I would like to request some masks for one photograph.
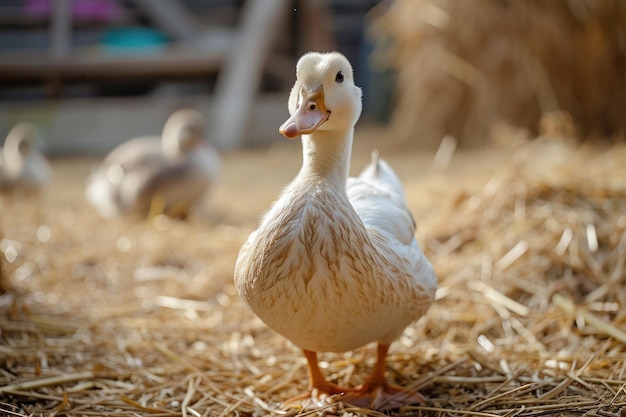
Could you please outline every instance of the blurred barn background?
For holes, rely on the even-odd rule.
[[[0,135],[18,121],[29,120],[43,128],[50,154],[100,154],[126,138],[157,131],[173,108],[195,105],[211,119],[213,141],[222,149],[266,143],[276,138],[276,127],[286,113],[284,99],[293,79],[293,63],[306,50],[339,49],[353,61],[358,82],[364,89],[365,111],[370,120],[388,123],[399,142],[434,148],[446,134],[455,137],[461,144],[486,145],[495,122],[503,122],[538,133],[542,116],[565,111],[547,121],[548,128],[555,120],[582,137],[616,138],[623,134],[626,117],[626,5],[619,0],[505,1],[398,0],[389,2],[344,0],[312,1],[277,0],[264,5],[238,0],[167,0],[156,2],[141,0],[5,0],[0,7]]]

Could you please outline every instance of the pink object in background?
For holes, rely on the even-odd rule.
[[[72,17],[78,21],[96,21],[109,22],[119,20],[124,14],[123,9],[116,0],[70,0]],[[53,0],[24,0],[24,6],[23,11],[25,16],[31,18],[37,18],[48,17],[52,14]]]

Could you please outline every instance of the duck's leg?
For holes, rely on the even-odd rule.
[[[190,205],[185,202],[179,202],[181,203],[176,203],[168,210],[167,215],[175,219],[184,220],[188,219],[187,218],[189,213],[189,206]]]
[[[160,194],[155,194],[150,200],[147,219],[152,220],[157,216],[165,213],[165,201],[164,197]]]
[[[377,351],[377,360],[372,372],[365,382],[365,383],[357,387],[355,391],[346,395],[342,401],[358,406],[368,407],[383,411],[401,407],[401,406],[425,402],[424,397],[416,391],[412,391],[395,384],[388,383],[385,378],[386,361],[389,344],[378,344]]]
[[[323,406],[329,403],[328,398],[333,395],[340,395],[349,392],[354,391],[354,389],[341,387],[326,380],[319,367],[317,357],[317,353],[312,351],[303,350],[304,355],[307,360],[307,364],[309,379],[309,391],[303,394],[291,398],[283,403],[286,405],[300,405],[306,408]]]

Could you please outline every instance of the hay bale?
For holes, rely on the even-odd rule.
[[[626,147],[616,147],[605,153],[574,146],[569,142],[551,138],[541,138],[517,148],[508,164],[477,193],[462,193],[451,197],[447,211],[443,212],[441,229],[430,242],[434,264],[446,267],[442,271],[444,294],[464,294],[475,303],[480,299],[495,310],[506,321],[517,315],[518,336],[530,344],[525,347],[510,345],[517,351],[557,352],[582,342],[565,321],[557,325],[564,310],[571,319],[573,305],[582,306],[578,312],[580,330],[596,337],[593,343],[598,349],[606,337],[625,342],[626,336],[621,330],[626,326],[626,314],[621,307],[626,304],[626,216],[626,189],[623,184],[626,179]],[[509,338],[504,325],[483,311],[472,323],[469,337],[476,332],[501,340]],[[593,311],[602,318],[585,316],[580,310]],[[459,307],[455,299],[448,308]],[[525,336],[523,329],[532,329]]]
[[[462,146],[485,144],[491,124],[499,120],[537,132],[538,123],[543,113],[561,110],[571,115],[581,137],[623,135],[626,124],[626,4],[620,0],[566,0],[544,1],[487,0],[465,1],[441,0],[396,0],[374,20],[373,30],[378,39],[378,48],[373,58],[378,65],[388,63],[397,73],[396,103],[391,125],[403,141],[433,147],[447,134],[458,138]]]

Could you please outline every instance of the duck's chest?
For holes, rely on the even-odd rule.
[[[365,270],[372,270],[373,264],[371,245],[363,224],[346,198],[327,190],[316,189],[298,198],[287,198],[279,200],[262,223],[250,248],[253,253],[249,273],[259,290],[271,287],[285,280],[297,285],[306,287],[316,280],[328,280],[340,286],[339,280],[349,280],[352,275],[363,275]]]
[[[356,278],[362,280],[373,274],[375,267],[374,252],[364,226],[345,195],[334,191],[318,187],[299,194],[285,194],[264,217],[259,228],[250,238],[240,253],[236,274],[239,285],[249,295],[262,293],[272,290],[277,292],[292,291],[288,294],[277,294],[277,296],[290,296],[320,286],[338,291]]]

